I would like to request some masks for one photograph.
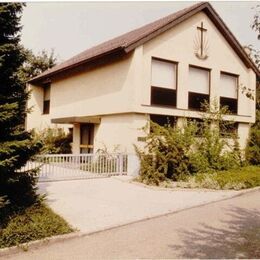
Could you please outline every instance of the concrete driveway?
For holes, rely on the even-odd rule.
[[[239,193],[235,191],[214,191],[192,190],[172,190],[150,189],[137,184],[130,183],[114,177],[110,178],[106,178],[53,182],[39,183],[39,189],[41,193],[46,193],[49,206],[57,213],[64,217],[72,226],[85,233],[89,233],[106,229],[165,214],[223,199],[231,197]]]
[[[94,234],[71,239],[64,240],[56,243],[47,243],[38,248],[31,248],[26,252],[20,252],[9,257],[7,256],[2,259],[25,260],[53,260],[118,259],[242,259],[260,259],[260,234],[259,230],[260,226],[260,189],[238,197],[194,208],[180,212],[136,223]]]

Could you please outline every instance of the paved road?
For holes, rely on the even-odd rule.
[[[56,259],[111,259],[120,258],[120,259],[155,258],[260,258],[260,191],[254,191],[235,198],[213,203],[173,214],[148,220],[83,237],[45,246],[41,248],[22,253],[6,259],[13,259],[17,260],[26,259]]]

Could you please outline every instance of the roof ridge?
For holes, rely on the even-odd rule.
[[[228,42],[232,45],[234,45],[237,53],[247,66],[251,67],[256,73],[260,75],[260,73],[253,62],[248,58],[239,42],[214,9],[209,2],[199,2],[163,17],[125,33],[93,46],[66,60],[58,64],[52,68],[33,78],[28,82],[35,82],[58,73],[81,65],[117,51],[123,51],[124,53],[128,53],[140,45],[172,27],[200,11],[204,10],[215,22],[220,27],[222,27],[222,32],[229,33],[225,37]]]

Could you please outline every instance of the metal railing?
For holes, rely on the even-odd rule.
[[[34,161],[28,162],[20,171],[25,171],[39,167],[39,171],[38,173],[40,181],[49,180],[54,180],[85,178],[89,178],[102,177],[116,175],[127,175],[127,170],[128,156],[125,154],[81,154],[77,155],[71,154],[57,154],[53,155],[47,154],[49,155],[40,155],[36,157]]]

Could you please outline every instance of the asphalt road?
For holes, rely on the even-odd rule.
[[[4,259],[13,259],[17,260],[24,259],[35,259],[39,260],[44,259],[60,259],[64,260],[69,259],[129,259],[152,258],[152,259],[179,258],[260,258],[260,190],[248,193],[241,196],[226,200],[194,208],[165,216],[147,220],[83,237],[77,238],[31,250],[14,255]]]

